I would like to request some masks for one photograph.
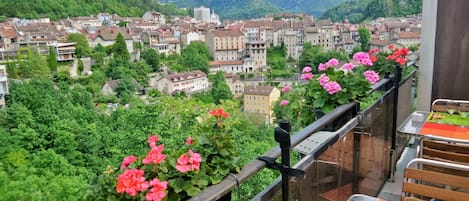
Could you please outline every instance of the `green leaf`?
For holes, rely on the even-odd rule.
[[[325,103],[324,99],[316,99],[313,103],[313,104],[315,108],[319,108],[323,107]]]
[[[192,197],[193,196],[194,196],[201,192],[200,188],[198,188],[193,186],[189,186],[184,189],[187,194]]]

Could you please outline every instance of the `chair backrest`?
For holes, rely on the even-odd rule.
[[[457,113],[460,111],[462,111],[469,112],[469,101],[463,100],[440,99],[439,99],[434,100],[431,107],[432,112],[445,112],[445,114],[448,110],[449,109],[455,109],[455,113]]]
[[[469,172],[469,166],[425,159],[417,158],[410,162],[405,170],[402,191],[402,201],[410,195],[413,197],[424,199],[432,198],[442,200],[456,201],[457,200],[469,200],[469,177],[453,174],[446,172],[439,172],[420,169],[419,167],[423,165],[428,166],[432,166],[461,171]]]
[[[429,136],[422,139],[420,145],[418,157],[428,159],[445,162],[458,164],[465,165],[469,165],[469,141],[448,138]],[[441,167],[425,166],[424,164],[423,169],[428,170],[440,172],[451,172],[454,174],[456,174],[469,177],[469,172],[448,169]]]

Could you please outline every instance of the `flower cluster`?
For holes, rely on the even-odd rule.
[[[342,90],[341,85],[335,81],[332,81],[328,82],[323,85],[323,89],[327,91],[330,95],[337,93]]]
[[[341,62],[337,59],[333,58],[324,63],[320,63],[317,69],[319,73],[313,74],[313,70],[308,66],[304,67],[302,71],[301,79],[307,82],[294,88],[288,85],[282,87],[282,98],[274,110],[276,117],[280,119],[284,118],[288,118],[293,122],[303,126],[314,121],[316,117],[313,111],[320,110],[325,113],[332,111],[337,106],[353,101],[358,101],[363,97],[367,96],[372,84],[376,84],[380,78],[377,72],[371,69],[374,65],[373,61],[377,60],[376,56],[377,50],[372,50],[369,52],[359,52],[354,54],[352,61]]]
[[[139,192],[147,191],[145,196],[146,200],[159,201],[164,199],[167,194],[166,190],[168,187],[168,181],[160,181],[157,177],[150,181],[146,181],[144,170],[135,168],[129,169],[129,165],[137,162],[137,157],[132,155],[131,155],[124,158],[120,168],[124,170],[124,172],[118,176],[116,191],[119,193],[126,193],[134,198]],[[166,158],[166,154],[163,154],[164,148],[164,144],[156,145],[156,143],[160,141],[157,135],[148,136],[148,144],[151,149],[142,161],[142,164],[147,165],[158,165],[164,162]],[[186,173],[190,171],[199,171],[202,158],[200,154],[189,150],[189,156],[185,153],[180,156],[177,160],[175,169],[181,173]],[[189,136],[186,140],[186,144],[192,144],[192,137]]]
[[[353,60],[357,61],[359,64],[367,66],[373,66],[373,62],[372,61],[369,53],[363,52],[358,52],[353,55]]]
[[[145,181],[144,172],[143,170],[133,169],[126,169],[124,173],[120,175],[119,174],[116,190],[119,193],[123,193],[123,192],[127,193],[132,196],[136,196],[138,192],[140,192],[148,189],[150,185],[149,186],[149,182]]]
[[[379,74],[372,70],[368,70],[363,73],[363,74],[368,81],[372,84],[374,84],[378,82],[380,78],[379,75]]]
[[[409,53],[409,49],[408,48],[404,48],[398,49],[400,48],[394,48],[393,45],[389,45],[388,48],[389,49],[393,51],[393,53],[385,58],[388,60],[392,60],[401,65],[402,65],[406,64],[407,60],[406,57]]]
[[[314,76],[312,72],[312,68],[308,66],[304,68],[301,75],[301,80],[311,80]]]
[[[216,119],[216,124],[218,128],[223,128],[224,126],[223,118],[227,119],[229,115],[221,108],[220,107],[217,111],[216,109],[210,111],[209,114],[215,117]]]
[[[199,171],[200,169],[200,163],[202,160],[202,159],[200,155],[201,154],[195,153],[191,150],[189,150],[189,155],[185,154],[181,155],[177,160],[176,168],[179,172],[183,173],[191,171],[195,171],[195,170]]]
[[[221,108],[217,109],[219,110],[215,109],[210,111],[209,114],[217,118],[217,119],[222,118],[228,118],[229,115]]]

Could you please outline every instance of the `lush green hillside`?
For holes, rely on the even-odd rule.
[[[299,13],[307,13],[318,17],[322,15],[326,10],[335,6],[347,0],[315,0],[311,1],[303,0],[269,0],[269,2],[278,7],[288,12]]]
[[[422,0],[349,0],[342,3],[335,7],[328,10],[323,14],[321,18],[330,18],[334,21],[340,21],[344,19],[348,19],[351,23],[359,23],[366,20],[370,20],[379,17],[402,16],[419,13],[423,12],[422,11]]]
[[[5,0],[0,2],[0,18],[11,17],[30,18],[49,17],[54,20],[67,17],[68,16],[87,16],[101,12],[117,13],[122,16],[142,16],[145,11],[150,10],[158,11],[166,15],[187,15],[187,11],[176,8],[174,5],[168,4],[161,4],[153,0]]]
[[[222,20],[227,19],[244,19],[255,18],[263,16],[268,13],[273,13],[280,12],[281,9],[273,5],[267,0],[197,0],[193,1],[183,0],[162,0],[161,2],[173,3],[179,7],[187,8],[191,8],[198,7],[202,5],[210,8],[215,10],[215,13],[219,14]]]

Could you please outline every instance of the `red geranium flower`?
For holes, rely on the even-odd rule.
[[[215,117],[220,118],[218,117],[228,118],[229,115],[221,108],[220,107],[217,111],[216,109],[210,111],[209,114],[213,115]]]
[[[116,190],[119,193],[123,193],[123,192],[127,193],[132,196],[136,196],[137,193],[141,191],[147,190],[149,186],[149,182],[145,181],[144,172],[143,170],[133,169],[126,169],[125,172],[120,175],[119,175],[117,183]]]

